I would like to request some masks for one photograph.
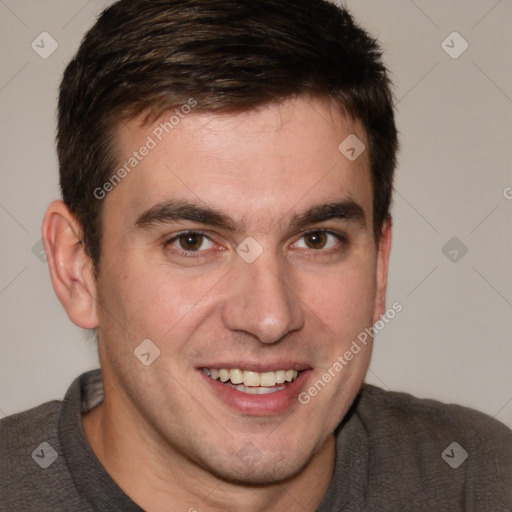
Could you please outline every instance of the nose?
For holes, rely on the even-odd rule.
[[[285,263],[277,261],[277,258],[266,258],[262,256],[250,264],[240,259],[236,264],[236,268],[230,274],[230,292],[222,312],[224,325],[231,330],[247,333],[258,339],[261,343],[270,344],[276,343],[289,333],[301,329],[304,323],[304,312],[300,300],[294,292],[291,283],[286,278],[284,267]]]

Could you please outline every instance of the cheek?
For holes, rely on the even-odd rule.
[[[107,315],[106,321],[111,324],[113,320],[126,327],[134,337],[161,340],[170,335],[174,328],[179,325],[181,333],[192,319],[204,314],[219,281],[219,276],[207,275],[196,277],[177,276],[162,264],[151,264],[126,261],[121,271],[110,270],[108,282],[101,283],[102,308],[115,314]]]
[[[350,265],[322,276],[313,276],[304,275],[303,279],[305,284],[302,288],[304,292],[300,297],[304,297],[304,302],[317,318],[340,340],[350,340],[356,337],[366,327],[372,324],[375,293],[376,294],[375,271],[372,265]]]

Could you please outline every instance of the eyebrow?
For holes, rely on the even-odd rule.
[[[186,220],[232,231],[238,230],[241,226],[228,216],[212,208],[192,203],[177,201],[169,201],[164,203],[160,203],[147,210],[139,216],[135,223],[136,227],[147,229],[165,223]]]
[[[347,199],[341,201],[320,205],[312,208],[297,216],[292,219],[290,224],[293,229],[302,229],[312,224],[316,224],[332,220],[341,220],[355,225],[364,229],[366,226],[366,216],[363,208],[351,199]]]
[[[210,207],[182,201],[169,201],[156,205],[142,213],[136,220],[135,225],[140,228],[147,229],[166,223],[186,220],[230,231],[244,231],[247,224],[238,222],[227,215]],[[311,225],[333,220],[342,220],[364,229],[366,225],[366,216],[363,208],[351,199],[347,199],[339,201],[315,206],[293,217],[290,222],[291,229],[299,230]]]

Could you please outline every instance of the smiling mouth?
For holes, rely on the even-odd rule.
[[[263,372],[262,373],[238,369],[229,369],[201,368],[202,372],[209,377],[222,383],[238,391],[248,394],[267,394],[277,392],[285,389],[288,384],[296,380],[300,372],[296,370],[282,370]]]

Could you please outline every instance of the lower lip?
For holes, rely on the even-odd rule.
[[[294,382],[288,383],[284,389],[270,393],[259,395],[253,395],[242,392],[209,377],[202,370],[198,370],[201,375],[217,396],[225,403],[232,408],[242,413],[251,415],[268,416],[281,413],[285,411],[293,405],[298,403],[298,396],[306,381],[311,370],[302,370]]]

